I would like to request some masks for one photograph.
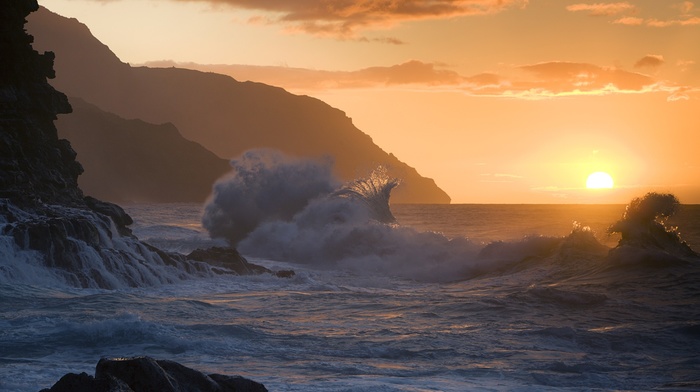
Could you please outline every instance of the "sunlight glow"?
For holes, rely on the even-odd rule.
[[[612,178],[608,173],[602,172],[594,172],[588,176],[586,183],[586,188],[591,189],[608,189],[613,188],[614,182]]]

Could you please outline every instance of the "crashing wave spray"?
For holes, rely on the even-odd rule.
[[[361,202],[371,211],[371,217],[380,222],[385,223],[392,223],[396,221],[389,207],[389,202],[391,191],[400,184],[400,180],[395,178],[389,178],[386,167],[380,166],[371,172],[369,176],[365,178],[357,179],[347,184],[342,188],[333,193],[334,196],[351,198]]]
[[[327,195],[337,189],[339,183],[332,174],[332,163],[328,160],[318,160],[294,158],[285,155],[278,151],[265,149],[247,151],[239,157],[231,161],[232,172],[214,185],[213,192],[205,206],[202,220],[203,226],[213,238],[224,238],[232,245],[236,244],[262,223],[275,220],[289,220],[313,199],[323,195]]]
[[[667,227],[664,222],[676,212],[680,204],[678,199],[673,194],[663,194],[651,192],[640,198],[633,199],[627,206],[622,218],[609,228],[609,233],[621,233],[621,239],[615,251],[626,248],[641,249],[665,253],[664,255],[658,254],[645,258],[653,258],[659,261],[668,260],[677,257],[697,257],[698,255],[681,239],[676,227]]]

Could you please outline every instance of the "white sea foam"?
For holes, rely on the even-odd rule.
[[[0,331],[0,390],[27,392],[47,388],[67,372],[91,372],[101,356],[149,355],[178,362],[206,372],[240,374],[264,383],[269,390],[323,392],[337,391],[516,390],[522,391],[661,390],[696,383],[699,328],[696,315],[699,272],[693,265],[640,269],[639,265],[621,266],[612,271],[590,267],[608,262],[606,248],[597,243],[593,234],[580,226],[571,233],[570,219],[566,230],[547,236],[531,236],[531,228],[523,228],[517,240],[509,233],[489,247],[456,235],[455,253],[463,253],[466,246],[477,262],[503,266],[469,280],[451,283],[419,282],[397,276],[392,263],[387,273],[360,270],[336,261],[303,262],[250,259],[271,268],[294,268],[298,274],[289,280],[268,276],[219,276],[202,280],[182,280],[172,284],[111,290],[66,288],[49,289],[36,285],[0,284]],[[333,228],[333,220],[313,211],[337,212],[340,233],[347,234],[359,227],[372,226],[355,237],[379,235],[379,240],[399,243],[433,244],[431,252],[450,242],[446,236],[377,222],[347,199],[306,211],[310,215],[286,223]],[[504,209],[538,225],[547,209],[529,206]],[[176,217],[188,215],[163,205],[177,228],[187,226]],[[365,251],[386,249],[366,238]],[[492,206],[466,206],[478,212],[493,211]],[[146,218],[151,227],[172,225]],[[456,215],[465,206],[443,206]],[[699,208],[687,221],[698,223]],[[503,231],[511,226],[506,222],[492,228]],[[427,219],[424,208],[414,215]],[[190,206],[194,217],[201,206]],[[572,269],[578,273],[550,274]],[[181,232],[163,230],[164,236]],[[441,219],[427,223],[439,226]],[[416,246],[414,252],[428,252]],[[617,211],[608,220],[620,217]]]

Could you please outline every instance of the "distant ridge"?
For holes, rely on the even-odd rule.
[[[183,138],[173,124],[168,123],[157,125],[138,120],[126,120],[114,114],[106,112],[78,98],[70,97],[73,113],[68,116],[60,116],[56,123],[60,137],[69,139],[86,171],[78,178],[78,183],[85,193],[98,198],[121,202],[204,202],[209,194],[213,183],[231,169],[229,163],[198,144]]]
[[[294,95],[280,88],[252,82],[239,82],[228,76],[174,68],[161,68],[133,67],[120,61],[116,55],[94,37],[86,26],[74,19],[68,19],[42,8],[30,16],[27,29],[35,38],[34,47],[38,50],[50,50],[56,53],[55,67],[57,76],[52,84],[70,96],[80,98],[106,111],[127,119],[140,119],[153,124],[172,123],[188,139],[200,144],[220,157],[230,159],[249,149],[262,147],[275,148],[292,155],[317,157],[326,155],[334,157],[336,173],[347,181],[367,174],[379,164],[386,166],[391,176],[399,177],[403,181],[392,196],[392,201],[400,203],[450,203],[450,197],[430,179],[420,176],[417,171],[377,146],[370,137],[355,127],[345,113],[311,97]],[[80,159],[87,166],[86,159]]]

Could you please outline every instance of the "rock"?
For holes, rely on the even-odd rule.
[[[84,372],[79,374],[71,373],[65,375],[49,389],[45,389],[40,392],[134,392],[127,384],[120,380],[110,377],[98,380]]]
[[[97,363],[95,378],[84,373],[78,374],[69,373],[63,377],[49,389],[45,389],[40,392],[148,392],[152,391],[165,392],[268,392],[263,384],[238,376],[231,376],[216,374],[207,375],[196,370],[184,366],[176,362],[167,360],[158,360],[146,356],[142,357],[102,359]]]
[[[58,138],[54,121],[59,113],[69,113],[71,108],[65,95],[55,90],[46,80],[55,76],[52,67],[54,57],[52,53],[39,54],[32,47],[33,38],[24,31],[25,16],[39,8],[36,0],[13,0],[0,7],[0,139],[0,240],[9,240],[0,255],[3,265],[0,269],[0,281],[17,283],[35,283],[33,274],[20,273],[41,263],[57,281],[73,286],[110,289],[171,283],[195,276],[214,276],[213,268],[205,263],[187,261],[183,255],[169,254],[137,240],[128,227],[133,221],[120,206],[85,196],[76,181],[83,170],[69,142]]]
[[[132,235],[131,229],[126,226],[133,224],[133,219],[119,206],[115,204],[98,200],[92,197],[88,196],[84,198],[84,199],[87,206],[92,210],[96,212],[110,217],[115,224],[118,231],[121,235]]]
[[[84,169],[75,159],[76,154],[67,141],[58,139],[56,129],[53,123],[58,113],[69,113],[71,108],[65,95],[56,91],[46,80],[55,76],[52,68],[54,56],[51,52],[40,54],[31,48],[32,37],[24,32],[25,16],[39,7],[35,0],[24,0],[5,3],[0,12],[0,51],[4,60],[0,68],[0,198],[7,198],[16,203],[26,205],[56,202],[67,205],[82,205],[82,193],[77,185],[77,179]]]
[[[204,262],[217,267],[221,267],[235,272],[240,275],[254,275],[266,273],[274,274],[279,277],[289,278],[295,275],[294,271],[286,270],[274,272],[266,268],[249,262],[234,248],[213,247],[208,249],[196,249],[186,256],[188,260]]]

